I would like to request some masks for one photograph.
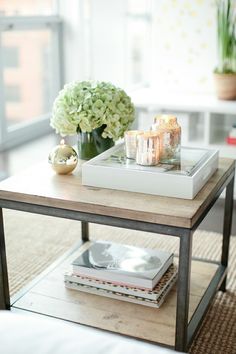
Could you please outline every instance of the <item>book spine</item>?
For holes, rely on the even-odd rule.
[[[136,288],[140,287],[141,288],[145,290],[153,290],[153,287],[149,280],[140,279],[124,280],[124,276],[117,273],[113,276],[117,278],[119,277],[120,279],[116,281],[112,281],[113,284]],[[91,274],[87,272],[82,269],[75,266],[73,266],[73,273],[81,277],[85,277],[96,280],[98,279],[103,281],[106,282],[111,282],[111,280],[108,278],[98,270],[96,270],[96,274]],[[140,285],[140,281],[145,282],[145,284]]]
[[[111,282],[116,285],[120,285],[130,287],[136,288],[140,288],[148,291],[152,291],[161,278],[173,262],[173,255],[171,255],[167,261],[158,272],[154,279],[150,279],[139,277],[130,276],[117,272],[108,272],[104,273],[104,271],[99,270],[95,269],[91,270],[84,267],[80,267],[72,264],[73,273],[78,276],[90,278],[95,280],[99,279],[105,282]],[[111,275],[113,277],[112,282],[110,278]],[[116,281],[113,280],[115,277]]]
[[[169,284],[169,285],[158,301],[155,301],[143,299],[138,298],[134,296],[127,296],[120,294],[112,293],[114,292],[93,288],[89,286],[80,286],[79,284],[72,282],[65,281],[65,285],[67,288],[83,292],[88,293],[95,295],[103,296],[114,299],[133,303],[146,306],[157,308],[159,308],[165,299],[166,296],[170,291],[175,283],[175,281]]]
[[[65,285],[67,288],[92,294],[102,296],[104,296],[112,299],[124,301],[147,306],[157,308],[159,308],[159,304],[157,303],[143,301],[130,297],[124,297],[124,298],[119,295],[105,292],[107,291],[102,292],[98,292],[94,290],[94,291],[88,288],[80,288],[77,283],[67,282],[66,280]]]
[[[226,141],[227,141],[228,144],[232,145],[236,145],[236,138],[232,137],[227,137]]]
[[[137,288],[126,287],[122,287],[118,284],[117,286],[112,283],[106,284],[106,282],[96,282],[91,279],[91,281],[85,278],[79,277],[75,275],[71,274],[65,274],[64,278],[66,282],[67,281],[89,286],[96,288],[100,288],[105,290],[110,291],[136,296],[146,299],[152,300],[156,300],[157,301],[158,299],[162,294],[171,282],[173,282],[177,276],[177,271],[173,273],[173,275],[165,282],[167,283],[163,283],[163,286],[158,293],[151,294],[150,292],[145,291],[141,291]]]

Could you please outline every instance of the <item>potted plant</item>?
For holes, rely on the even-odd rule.
[[[219,99],[230,100],[236,99],[236,25],[236,21],[235,0],[217,0],[217,33],[218,55],[218,65],[216,69],[214,74],[215,78],[216,88],[217,95]]]
[[[108,82],[80,81],[75,81],[64,86],[63,90],[61,90],[53,105],[53,110],[50,124],[55,130],[63,136],[78,134],[78,150],[80,159],[90,159],[114,145],[115,141],[122,137],[133,121],[135,117],[135,112],[134,107],[129,96],[121,89]]]

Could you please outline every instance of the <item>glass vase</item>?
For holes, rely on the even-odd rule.
[[[77,131],[78,135],[78,154],[80,159],[84,160],[88,160],[96,156],[105,151],[113,146],[114,146],[114,142],[112,139],[108,138],[104,138],[103,139],[102,134],[106,126],[105,125],[95,129],[91,132],[83,132],[79,130]]]

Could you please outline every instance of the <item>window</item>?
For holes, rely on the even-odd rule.
[[[61,65],[60,44],[61,22],[60,17],[51,14],[55,11],[55,2],[51,0],[16,0],[8,1],[0,0],[0,13],[5,15],[0,18],[0,130],[0,149],[4,149],[20,142],[22,142],[50,131],[49,120],[53,102],[57,94],[61,87]]]
[[[6,102],[19,102],[20,100],[20,87],[15,85],[7,85],[9,86],[5,86],[5,98]]]
[[[15,116],[15,102],[6,98],[5,113],[7,122],[7,126],[12,126],[12,121],[19,123],[32,121],[37,117],[45,115],[50,111],[54,97],[53,86],[51,85],[53,80],[53,73],[51,60],[52,56],[52,34],[50,30],[36,29],[38,30],[27,30],[5,31],[2,35],[2,41],[5,46],[8,43],[13,43],[18,46],[17,48],[20,59],[20,65],[13,70],[8,66],[4,66],[3,73],[3,82],[5,89],[9,87],[17,87],[20,93],[19,98],[17,122]],[[3,47],[3,58],[5,58],[4,62],[7,62],[8,51],[6,53]],[[10,62],[13,62],[14,58],[12,56]]]
[[[151,10],[151,0],[129,0],[128,3],[127,28],[127,42],[126,57],[127,75],[126,82],[129,87],[133,87],[139,85],[146,85],[149,81],[149,75],[151,52],[151,27],[152,23]]]
[[[53,0],[0,0],[0,15],[10,16],[29,15],[48,15],[52,14],[55,7],[55,1]]]
[[[6,68],[14,68],[18,67],[19,63],[19,52],[18,47],[14,47],[13,46],[9,47],[6,47],[2,49],[3,51],[3,66]]]
[[[84,13],[80,11],[83,23],[84,47],[83,53],[88,59],[83,61],[89,64],[89,78],[100,80],[112,81],[116,85],[130,89],[134,86],[145,85],[149,80],[151,40],[151,33],[152,21],[151,10],[152,0],[121,0],[117,1],[99,0],[90,0],[88,9],[84,9]]]

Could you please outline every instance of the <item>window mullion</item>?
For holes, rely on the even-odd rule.
[[[17,30],[28,29],[29,27],[33,29],[42,28],[50,26],[52,24],[60,23],[62,19],[58,16],[18,16],[20,17],[12,16],[8,16],[6,17],[0,17],[0,28],[3,30]]]
[[[52,58],[53,56],[51,63],[52,67],[51,69],[54,78],[51,83],[52,87],[52,88],[51,92],[56,93],[62,88],[64,82],[63,81],[63,63],[62,42],[62,25],[61,23],[59,24],[53,24],[52,27]],[[53,99],[55,98],[54,96]]]
[[[0,94],[1,92],[0,97],[0,146],[3,144],[6,139],[6,124],[5,105],[4,84],[3,75],[3,60],[2,49],[3,51],[2,42],[2,33],[0,29]]]

